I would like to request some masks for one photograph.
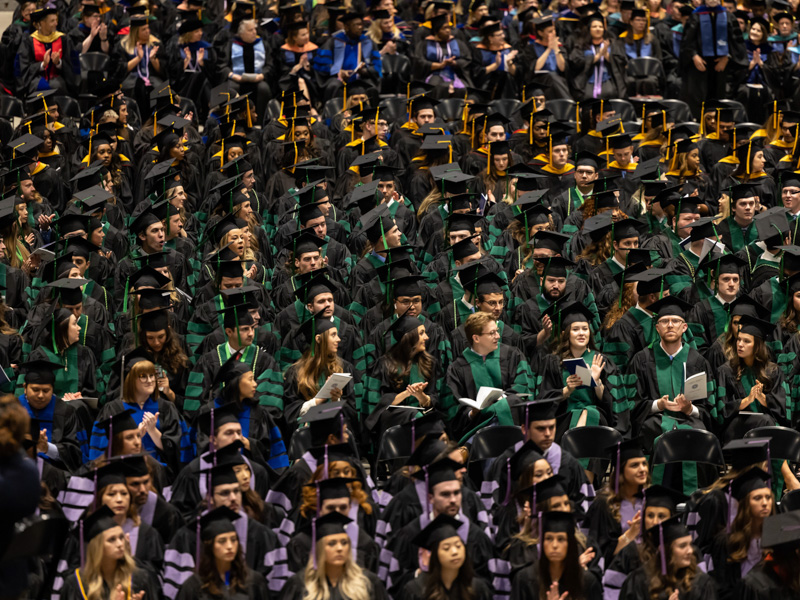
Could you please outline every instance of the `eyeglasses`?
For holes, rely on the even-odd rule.
[[[677,318],[673,319],[669,318],[663,318],[658,320],[658,323],[667,327],[677,327],[685,323],[684,319]]]
[[[490,301],[484,301],[486,302],[482,303],[487,305],[491,308],[502,308],[504,305],[504,300],[492,300]]]
[[[480,335],[484,335],[492,337],[500,337],[500,331],[496,329],[489,332],[484,332]]]
[[[397,304],[401,306],[418,305],[422,304],[422,297],[416,297],[412,298],[398,299]]]
[[[145,382],[151,380],[156,380],[156,376],[154,372],[149,374],[141,374],[138,376],[139,380]]]

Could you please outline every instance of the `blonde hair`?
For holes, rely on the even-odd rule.
[[[123,38],[122,43],[123,48],[130,54],[136,53],[136,48],[139,30],[145,26],[149,26],[149,23],[145,25],[131,26],[129,30],[129,34]],[[155,43],[160,43],[160,40],[151,34],[150,34],[147,46],[151,46]]]
[[[86,548],[86,561],[84,566],[78,570],[86,595],[86,600],[104,600],[104,580],[101,568],[103,559],[103,546],[105,537],[110,530],[107,530],[89,541]],[[118,561],[113,578],[108,587],[113,591],[118,584],[129,589],[131,585],[131,579],[136,567],[134,560],[131,556],[129,547],[126,542],[124,556]]]
[[[373,19],[366,33],[371,40],[376,44],[377,44],[383,41],[383,35],[382,24],[385,19]],[[392,31],[391,29],[392,39],[398,39],[400,33],[398,27],[392,21]]]
[[[308,598],[316,600],[330,600],[332,596],[327,578],[323,536],[316,544],[317,568],[314,567],[313,559],[310,558],[305,570],[304,580]],[[350,600],[369,600],[372,596],[372,590],[369,580],[364,574],[360,566],[353,561],[352,554],[349,550],[343,568],[342,577],[339,582],[338,589],[342,596]],[[348,537],[349,545],[352,546],[352,541]]]

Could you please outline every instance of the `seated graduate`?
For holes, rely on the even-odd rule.
[[[491,589],[484,580],[474,576],[473,565],[466,544],[466,540],[461,537],[460,529],[463,524],[456,519],[445,514],[440,514],[425,527],[413,542],[422,549],[421,568],[417,571],[413,580],[408,582],[403,589],[402,597],[411,600],[433,600],[437,598],[446,598],[454,600],[488,600],[492,597]]]
[[[314,550],[305,568],[289,579],[279,596],[281,600],[301,600],[305,598],[324,598],[330,600],[384,600],[388,598],[384,585],[375,575],[359,566],[353,558],[352,541],[347,531],[351,520],[338,512],[334,511],[324,516],[312,519],[308,526],[314,545]]]
[[[744,577],[739,588],[739,597],[743,600],[761,600],[774,599],[787,600],[797,597],[800,592],[800,585],[797,568],[800,546],[800,511],[792,511],[784,514],[770,516],[765,519],[762,529],[762,546],[768,549],[765,558]]]
[[[642,555],[643,565],[628,577],[622,587],[620,598],[635,600],[646,600],[663,597],[684,600],[714,600],[718,597],[715,582],[698,565],[698,561],[692,541],[691,534],[684,524],[681,515],[677,515],[652,526],[646,533],[650,550]]]
[[[657,550],[652,543],[649,533],[652,528],[676,515],[678,504],[685,502],[687,498],[684,494],[657,484],[643,490],[643,498],[642,519],[645,534],[638,537],[634,543],[626,545],[613,559],[610,564],[606,566],[603,576],[604,595],[612,600],[617,600],[620,596],[620,589],[630,574],[642,566],[642,558],[647,557]]]
[[[576,600],[599,600],[603,598],[603,588],[595,575],[581,564],[580,556],[581,552],[580,546],[575,536],[576,524],[574,514],[561,511],[549,511],[539,515],[541,531],[541,554],[537,564],[524,568],[519,574],[512,589],[511,596],[512,600],[534,600],[542,598],[568,598]]]
[[[140,600],[144,598],[158,598],[158,589],[146,570],[138,568],[127,547],[126,534],[114,518],[114,512],[107,506],[103,506],[84,519],[82,525],[83,534],[80,543],[86,548],[82,553],[85,557],[84,563],[65,578],[60,596],[61,600],[98,600],[109,597],[113,590],[114,596]]]
[[[203,515],[199,522],[201,547],[195,573],[181,586],[177,596],[177,600],[206,600],[235,597],[240,598],[244,596],[250,600],[268,600],[270,596],[269,589],[263,576],[249,568],[245,562],[242,548],[234,522],[241,516],[226,506],[221,506]]]
[[[62,463],[69,471],[79,467],[82,461],[82,452],[88,441],[86,433],[78,412],[73,405],[54,395],[55,371],[62,369],[61,365],[42,360],[37,360],[21,364],[21,369],[24,374],[24,387],[25,393],[19,396],[19,400],[32,419],[36,419],[40,425],[39,445],[50,460]]]
[[[710,548],[711,562],[709,566],[709,573],[717,583],[720,599],[734,598],[740,581],[763,559],[761,536],[764,520],[775,512],[775,501],[770,485],[770,475],[758,468],[754,468],[741,475],[731,482],[731,496],[729,496],[728,527],[717,535]]]
[[[584,526],[589,529],[590,536],[598,542],[600,555],[605,558],[605,563],[610,564],[613,557],[638,537],[641,525],[642,491],[649,483],[650,477],[647,460],[641,446],[641,440],[635,439],[616,444],[607,449],[612,465],[612,473],[609,479],[587,511]]]
[[[337,512],[353,519],[346,527],[351,540],[355,545],[355,559],[357,564],[364,569],[377,573],[380,548],[367,530],[358,524],[360,508],[359,498],[353,496],[350,485],[358,480],[349,478],[338,477],[315,481],[305,486],[303,492],[303,505],[300,511],[305,521],[318,517],[323,517],[332,512]],[[287,546],[290,571],[297,572],[303,570],[309,559],[312,543],[306,527],[302,527],[292,537]]]
[[[785,381],[782,369],[772,360],[766,342],[774,328],[773,324],[744,314],[739,322],[740,327],[736,343],[736,354],[720,367],[718,374],[718,388],[724,408],[724,439],[739,439],[750,429],[755,427],[777,425],[789,425],[791,394]]]
[[[181,465],[191,461],[193,450],[189,442],[188,429],[176,406],[171,402],[161,397],[156,384],[157,379],[155,365],[147,358],[147,354],[141,348],[128,354],[125,366],[126,374],[124,379],[122,399],[108,401],[101,409],[94,426],[90,443],[89,459],[95,459],[107,450],[108,442],[107,431],[101,427],[101,423],[119,412],[130,410],[132,419],[143,429],[142,446],[148,454],[177,473]]]
[[[367,400],[370,408],[370,414],[365,423],[366,427],[376,433],[382,432],[392,426],[407,422],[419,414],[412,410],[390,410],[392,406],[429,408],[436,405],[443,380],[440,362],[426,350],[427,335],[426,326],[418,317],[403,315],[394,321],[389,328],[397,342],[378,360],[372,379],[381,386],[378,390],[368,390]]]
[[[330,376],[335,373],[347,373],[354,375],[355,370],[352,364],[343,360],[337,353],[340,340],[336,323],[332,317],[324,317],[324,308],[299,326],[309,343],[301,358],[288,369],[284,377],[284,402],[286,409],[285,417],[289,428],[293,431],[297,428],[299,421],[311,408],[324,404],[341,404],[348,424],[353,425],[357,422],[356,415],[356,400],[354,378],[342,389],[335,387],[331,389],[329,398],[321,398],[315,397]]]

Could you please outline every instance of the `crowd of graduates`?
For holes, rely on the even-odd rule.
[[[779,600],[800,598],[800,239],[800,176],[797,2],[615,0],[410,2],[347,0],[284,5],[260,0],[20,1],[0,49],[0,598],[83,600],[384,600]]]

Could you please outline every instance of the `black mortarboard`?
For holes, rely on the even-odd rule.
[[[754,467],[739,476],[731,482],[731,493],[734,498],[740,502],[745,499],[748,494],[755,490],[766,488],[771,488],[770,481],[770,475],[758,467]]]
[[[352,519],[336,511],[333,511],[324,516],[312,519],[310,526],[313,531],[313,536],[317,542],[328,536],[347,533],[346,527],[352,522]],[[316,556],[316,548],[311,550]]]
[[[361,217],[362,227],[370,243],[375,244],[379,242],[384,234],[392,230],[396,226],[390,215],[388,207],[384,204],[382,204]]]
[[[745,438],[738,440],[734,440],[725,445],[722,450],[725,458],[726,464],[734,470],[739,471],[747,467],[763,463],[770,459],[770,442],[769,438]]]
[[[226,506],[220,506],[208,512],[199,519],[201,540],[205,542],[214,540],[218,535],[236,532],[233,522],[238,519],[240,515]]]
[[[703,217],[689,224],[690,234],[690,241],[698,241],[710,238],[716,238],[718,236],[713,217]]]
[[[638,282],[637,291],[639,297],[655,293],[661,293],[670,286],[665,281],[666,276],[670,274],[666,269],[649,269],[641,273],[632,276],[627,279],[629,283]]]
[[[666,296],[651,304],[648,308],[658,319],[667,316],[676,316],[685,319],[686,313],[692,308],[691,304],[683,300],[677,296]]]
[[[547,248],[559,254],[561,254],[565,244],[570,241],[570,236],[561,233],[545,230],[540,230],[532,238],[535,248]]]
[[[427,487],[430,492],[436,484],[451,481],[457,481],[458,479],[456,472],[464,468],[461,464],[456,462],[449,458],[442,458],[428,465],[427,468],[416,472],[412,475],[417,479],[427,482]]]
[[[468,237],[447,248],[452,251],[454,260],[461,261],[470,256],[474,256],[480,252],[479,248],[475,245],[471,238]]]
[[[761,543],[764,548],[769,548],[773,549],[786,547],[791,548],[800,545],[800,511],[791,511],[783,514],[769,516],[763,521]]]
[[[21,365],[21,371],[25,376],[25,384],[53,385],[55,381],[55,371],[64,367],[62,365],[45,360],[29,360]]]
[[[318,251],[326,242],[315,234],[307,229],[303,229],[295,233],[287,244],[286,247],[292,250],[294,258],[296,258],[305,253]]]
[[[671,516],[677,512],[677,506],[682,503],[686,502],[688,498],[685,494],[659,484],[655,484],[648,487],[643,490],[644,502],[643,512],[646,507],[655,507],[666,508],[670,510]]]
[[[766,211],[756,215],[754,219],[760,241],[764,242],[768,247],[773,248],[783,244],[785,239],[789,234],[790,228],[785,208],[778,206],[769,209]]]
[[[447,539],[459,536],[458,530],[463,524],[456,519],[446,514],[440,514],[433,520],[418,534],[412,539],[412,544],[430,551],[434,551],[440,542]],[[466,539],[461,541],[466,544]]]
[[[565,533],[574,532],[575,528],[575,517],[572,513],[563,511],[548,511],[541,514],[541,525],[543,534],[548,532]]]
[[[573,323],[580,322],[585,322],[591,325],[596,315],[581,302],[573,302],[560,308],[561,317],[560,322],[562,330],[564,330]]]
[[[342,405],[338,403],[324,403],[310,408],[300,419],[301,424],[306,423],[310,429],[312,446],[321,446],[325,444],[329,436],[332,435],[341,440],[343,437],[345,429],[345,419]]]
[[[740,327],[739,333],[745,333],[763,340],[768,339],[774,330],[775,326],[771,323],[749,315],[743,315],[739,323]]]
[[[539,421],[547,421],[555,418],[558,406],[557,401],[547,400],[540,400],[525,403],[518,406],[517,411],[520,425],[524,425],[527,427],[529,423]]]
[[[82,286],[89,282],[85,279],[77,278],[62,278],[50,283],[47,287],[54,290],[53,295],[58,297],[62,306],[71,306],[76,305],[82,302],[83,298]]]
[[[115,435],[121,432],[131,430],[138,429],[138,425],[132,416],[133,412],[133,409],[126,409],[115,414],[97,423],[97,427],[107,433],[110,431]]]
[[[87,543],[99,535],[110,529],[119,526],[114,517],[114,512],[106,505],[104,505],[87,517],[83,519],[83,542]],[[48,14],[55,14],[54,11]]]
[[[239,410],[235,403],[231,402],[210,410],[200,412],[197,419],[197,426],[200,431],[208,436],[215,434],[220,427],[226,424],[239,422]],[[213,416],[214,431],[211,430],[212,416]]]

